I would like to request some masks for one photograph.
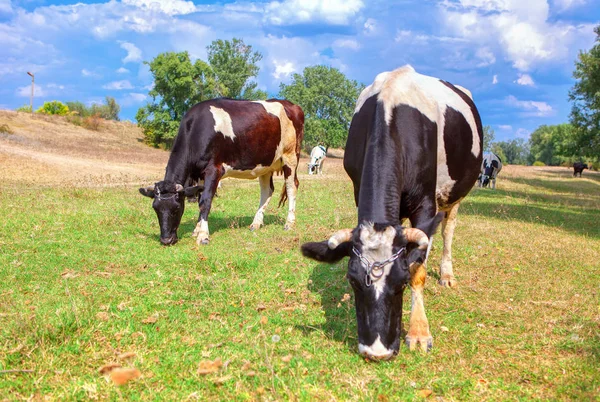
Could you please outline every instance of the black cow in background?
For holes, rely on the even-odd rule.
[[[496,184],[496,178],[498,174],[502,168],[502,162],[499,156],[491,152],[484,154],[481,168],[481,172],[478,181],[478,186],[485,188],[491,183],[491,188],[495,190]]]
[[[576,177],[577,177],[578,173],[580,178],[584,169],[588,169],[588,165],[586,163],[580,162],[576,162],[573,164],[574,172],[573,176]]]

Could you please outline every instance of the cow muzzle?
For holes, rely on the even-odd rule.
[[[174,245],[178,240],[176,233],[175,235],[168,237],[161,237],[160,240],[161,244],[165,246],[167,246]]]

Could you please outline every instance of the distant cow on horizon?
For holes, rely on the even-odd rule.
[[[576,162],[573,164],[574,172],[573,176],[576,177],[577,177],[578,173],[580,178],[584,169],[588,169],[588,165],[586,163],[580,162]]]

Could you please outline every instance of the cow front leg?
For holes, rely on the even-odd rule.
[[[214,196],[220,179],[222,175],[221,168],[207,168],[205,175],[204,189],[199,201],[199,206],[200,212],[198,222],[192,236],[196,236],[196,243],[199,245],[209,243],[209,237],[208,216],[210,212],[212,201]]]
[[[453,236],[457,221],[457,216],[459,205],[458,203],[453,205],[446,215],[442,222],[443,249],[441,266],[440,267],[440,276],[439,285],[446,287],[453,287],[458,285],[453,273],[452,258],[452,248]]]
[[[433,345],[433,339],[430,333],[428,321],[425,312],[423,293],[426,277],[426,269],[425,264],[412,263],[409,269],[411,277],[410,279],[411,297],[411,309],[409,325],[409,329],[405,339],[406,343],[410,350],[414,350],[419,346],[423,352],[429,351]]]
[[[260,228],[263,224],[264,217],[264,213],[272,197],[274,190],[272,175],[272,173],[258,177],[259,181],[261,193],[259,207],[255,215],[253,222],[249,229],[253,231]]]
[[[283,165],[283,168],[285,184],[285,190],[287,195],[288,203],[288,213],[284,230],[288,230],[292,229],[295,225],[295,210],[297,189],[299,184],[296,175],[296,166]]]

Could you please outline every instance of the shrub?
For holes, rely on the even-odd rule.
[[[43,106],[38,109],[35,113],[39,113],[49,115],[65,115],[69,113],[69,109],[68,106],[59,101],[52,101],[48,102],[44,102]]]
[[[83,122],[83,120],[81,116],[76,113],[78,112],[72,112],[75,114],[71,114],[66,116],[66,120],[72,124],[76,125],[77,126],[82,126]]]
[[[24,112],[31,113],[31,106],[29,105],[24,105],[16,109],[17,112]]]
[[[0,133],[7,134],[14,134],[14,131],[6,124],[0,124]]]
[[[89,108],[85,106],[82,102],[76,101],[72,102],[67,102],[66,104],[68,107],[71,114],[76,114],[82,118],[87,117],[91,115],[90,110]]]
[[[533,166],[546,166],[546,164],[544,162],[540,161],[535,161],[533,164]]]
[[[87,129],[95,131],[98,131],[101,125],[102,118],[97,114],[94,114],[83,119],[82,126]]]

